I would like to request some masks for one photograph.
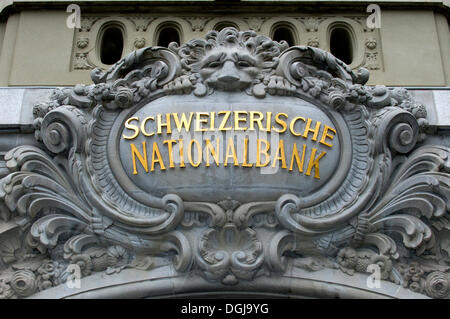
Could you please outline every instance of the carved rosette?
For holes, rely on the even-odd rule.
[[[229,285],[261,275],[282,274],[290,262],[301,261],[300,256],[321,256],[311,268],[330,267],[339,268],[347,275],[370,272],[370,265],[378,267],[382,278],[435,298],[448,297],[448,270],[431,266],[429,260],[437,259],[448,260],[439,233],[449,228],[448,215],[450,188],[449,148],[429,145],[418,146],[426,136],[426,112],[423,106],[415,103],[406,90],[365,86],[369,72],[362,68],[356,73],[329,53],[314,47],[289,47],[251,31],[241,32],[228,27],[220,32],[210,31],[204,39],[195,39],[181,46],[173,44],[168,48],[152,47],[139,49],[118,62],[108,71],[92,70],[93,85],[79,85],[71,89],[55,90],[49,102],[36,105],[33,111],[36,140],[42,142],[42,148],[23,145],[11,150],[4,156],[8,173],[0,180],[1,218],[5,226],[0,234],[0,256],[6,268],[0,275],[0,297],[24,297],[71,280],[71,266],[77,265],[83,277],[102,270],[111,275],[125,268],[152,269],[155,259],[170,256],[177,272],[197,271],[206,279]],[[201,201],[185,200],[177,193],[158,194],[139,192],[133,184],[124,185],[117,169],[117,124],[125,112],[134,111],[146,104],[171,95],[184,95],[206,100],[212,94],[223,91],[249,95],[261,100],[269,96],[288,96],[310,102],[331,118],[341,139],[340,161],[333,178],[315,192],[305,196],[287,192],[276,200],[240,203],[232,198],[217,203],[206,198]],[[211,55],[227,51],[238,57],[242,53],[250,58],[233,61],[242,72],[232,84],[215,75],[215,69],[221,70],[226,61],[211,61]],[[415,255],[416,267],[405,269],[404,261]],[[312,31],[315,21],[308,21]]]

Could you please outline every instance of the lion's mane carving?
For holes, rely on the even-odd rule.
[[[252,31],[240,32],[233,28],[226,28],[219,32],[213,30],[207,34],[205,39],[192,40],[180,47],[174,42],[168,47],[180,56],[182,66],[188,74],[197,74],[196,89],[194,93],[198,96],[202,96],[214,89],[231,91],[252,88],[255,95],[262,94],[258,91],[259,85],[279,63],[278,57],[288,46],[286,42],[279,43],[267,37],[258,35]]]

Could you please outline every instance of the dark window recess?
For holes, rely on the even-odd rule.
[[[280,27],[276,29],[273,36],[273,40],[279,42],[283,40],[287,42],[289,46],[291,46],[295,45],[294,40],[294,38],[291,30],[287,28],[283,27]]]
[[[346,30],[341,28],[337,28],[332,30],[330,38],[330,50],[333,55],[347,64],[351,64],[353,59],[352,45],[349,32]]]
[[[167,47],[171,42],[175,42],[179,44],[180,44],[180,39],[178,31],[174,28],[170,27],[166,27],[160,31],[158,41],[158,46]]]
[[[105,30],[102,37],[101,46],[100,57],[103,64],[111,65],[119,61],[122,55],[124,44],[122,31],[116,27],[110,27]]]

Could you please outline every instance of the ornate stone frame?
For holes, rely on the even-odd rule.
[[[356,73],[341,61],[324,51],[313,47],[297,46],[291,48],[251,31],[240,32],[231,27],[220,32],[210,31],[204,39],[195,39],[181,46],[172,43],[169,48],[151,47],[140,49],[123,58],[106,72],[96,69],[92,72],[93,85],[55,91],[50,101],[34,106],[35,134],[42,147],[18,146],[4,156],[9,173],[0,180],[0,210],[3,222],[8,224],[0,234],[0,254],[6,267],[0,276],[3,297],[26,297],[51,287],[58,286],[71,279],[70,266],[77,265],[85,278],[94,272],[118,273],[127,268],[147,271],[153,267],[173,267],[180,275],[193,272],[219,287],[235,285],[261,277],[280,276],[297,267],[305,267],[310,270],[338,269],[347,275],[370,272],[369,265],[377,265],[381,278],[430,297],[447,297],[449,292],[449,267],[429,261],[449,259],[446,247],[441,245],[440,233],[450,228],[447,216],[450,191],[448,149],[441,146],[415,146],[426,138],[426,112],[423,106],[415,103],[406,90],[364,86],[368,79],[368,71],[362,68]],[[285,194],[276,200],[240,203],[232,198],[215,203],[210,201],[187,202],[176,194],[167,194],[162,197],[133,195],[132,183],[121,172],[120,163],[111,159],[117,151],[117,127],[130,112],[163,96],[192,94],[206,100],[211,92],[230,89],[218,78],[208,77],[201,73],[202,62],[212,49],[252,54],[257,62],[252,68],[259,70],[250,83],[243,80],[236,92],[263,99],[268,95],[291,96],[311,102],[332,117],[341,138],[341,166],[333,180],[311,196],[300,198],[294,194]],[[239,75],[245,78],[247,65]]]

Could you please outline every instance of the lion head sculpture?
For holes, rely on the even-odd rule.
[[[233,91],[248,89],[259,83],[269,71],[275,69],[278,63],[278,57],[282,51],[288,48],[286,41],[276,42],[267,37],[258,35],[251,31],[240,32],[234,28],[226,28],[219,32],[215,31],[209,32],[204,39],[192,40],[180,47],[175,43],[170,43],[169,48],[181,57],[181,63],[186,75],[193,73],[197,74],[197,88],[194,94],[202,96],[214,89]]]

